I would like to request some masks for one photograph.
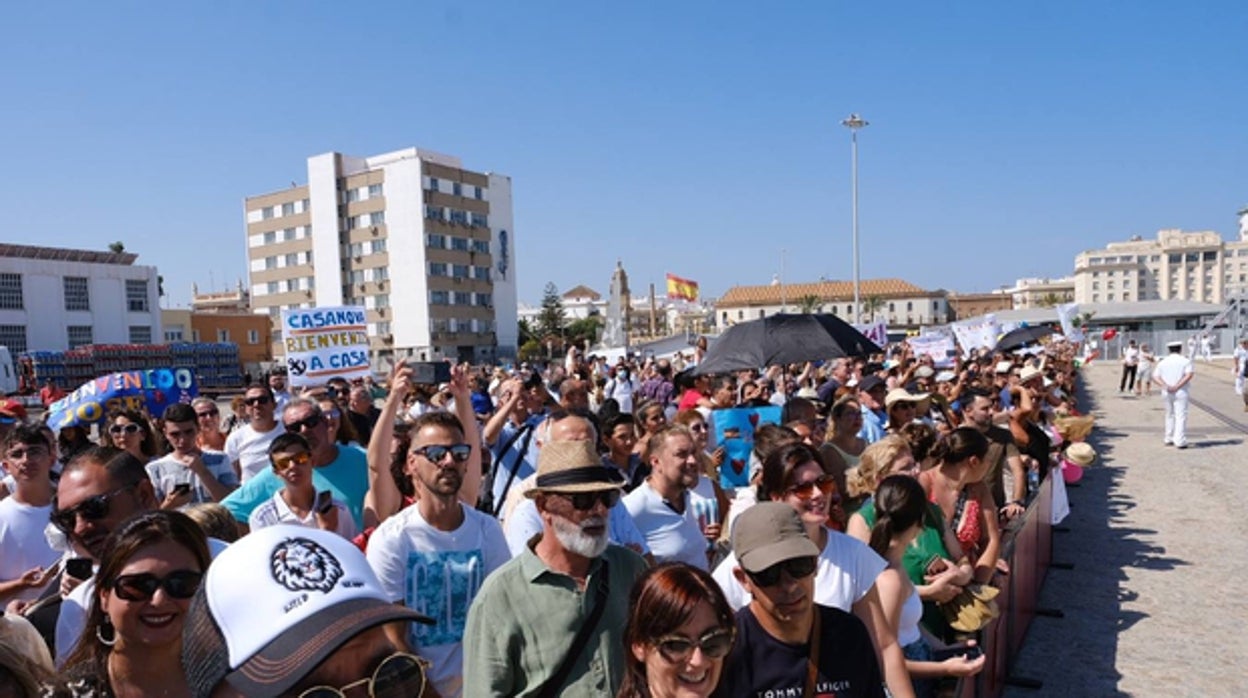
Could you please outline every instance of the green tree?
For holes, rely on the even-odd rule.
[[[537,334],[527,319],[520,319],[518,323],[518,332],[519,344],[523,345],[532,340],[536,340]]]
[[[1062,303],[1062,297],[1055,293],[1049,292],[1037,300],[1037,305],[1047,308],[1050,307],[1054,307]]]
[[[592,346],[597,343],[599,333],[604,323],[603,317],[596,315],[592,315],[585,318],[575,320],[568,324],[565,331],[567,340],[572,343],[578,343],[586,347]]]
[[[119,241],[111,242],[108,247],[111,252],[119,254],[125,252],[125,247],[123,242]]]
[[[522,361],[534,361],[543,358],[544,351],[542,345],[534,338],[522,344],[519,349],[519,359]]]
[[[884,300],[880,297],[876,295],[866,297],[863,301],[862,310],[863,318],[858,322],[870,322],[874,320],[876,314],[882,310],[885,304]]]
[[[561,337],[566,324],[565,311],[557,288],[553,282],[548,282],[544,288],[541,311],[537,319],[537,330],[542,339],[553,337],[557,338]]]
[[[814,314],[822,312],[823,308],[823,303],[817,295],[809,294],[799,298],[797,304],[799,312],[803,314]]]

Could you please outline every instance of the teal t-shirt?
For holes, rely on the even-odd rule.
[[[312,469],[314,487],[319,491],[328,490],[348,507],[355,521],[357,530],[363,530],[363,502],[369,486],[366,453],[360,447],[337,445],[338,455],[332,463]],[[267,468],[250,479],[221,502],[240,523],[246,524],[252,511],[283,488],[286,484],[271,468]]]

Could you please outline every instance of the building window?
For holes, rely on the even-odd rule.
[[[476,213],[471,213],[471,227],[488,227],[488,219],[486,214]]]
[[[22,278],[20,274],[12,273],[0,273],[0,309],[17,310],[24,310],[24,302],[22,286]]]
[[[358,188],[354,188],[346,191],[346,203],[353,203],[359,201],[360,198],[359,194],[360,190]]]
[[[461,183],[457,182],[452,182],[452,191],[453,195],[458,196],[462,196],[462,187]]]
[[[492,305],[492,295],[487,293],[476,293],[476,305],[484,307],[488,307]]]
[[[8,348],[11,354],[15,356],[27,352],[27,338],[25,325],[0,325],[0,346],[4,346]]]
[[[290,253],[286,254],[284,259],[286,267],[294,267],[299,265],[298,257],[297,253]]]
[[[297,235],[295,228],[288,228],[283,230],[282,239],[284,241],[290,241],[295,240]]]
[[[434,206],[425,206],[425,219],[444,221],[444,216],[442,207]]]
[[[183,341],[184,333],[181,327],[174,329],[166,329],[164,333],[164,340],[168,343]]]
[[[458,237],[451,237],[451,250],[466,251],[469,249],[469,239]]]
[[[89,326],[67,326],[67,332],[68,344],[70,349],[75,348],[93,343],[93,327]]]
[[[386,251],[386,241],[382,239],[371,241],[370,252],[374,254],[381,253]]]
[[[435,177],[430,177],[430,182],[429,187],[430,191],[439,191],[439,180]]]
[[[473,278],[478,280],[489,281],[490,279],[490,268],[485,266],[473,266]]]
[[[471,293],[467,292],[453,292],[453,301],[455,305],[471,305]]]
[[[152,331],[150,326],[143,326],[129,326],[128,330],[129,342],[132,344],[152,344]]]
[[[277,256],[271,256],[264,259],[264,268],[268,270],[277,269]]]
[[[469,274],[469,266],[467,265],[454,264],[452,267],[452,277],[457,278],[468,278]]]
[[[449,305],[449,293],[445,291],[432,290],[434,291],[430,291],[430,303],[436,305]]]
[[[276,242],[276,231],[268,231],[263,234],[263,244],[272,244]]]
[[[374,303],[375,308],[386,308],[390,306],[388,294],[379,294],[375,296]]]
[[[372,280],[378,282],[379,282],[389,279],[388,271],[388,267],[376,267],[372,269]]]
[[[376,211],[370,214],[370,222],[372,226],[376,226],[383,225],[385,222],[384,211]]]
[[[294,215],[295,209],[294,202],[282,203],[281,212],[282,216],[289,216]]]
[[[477,200],[483,200],[483,191],[482,187],[478,186],[474,186],[474,198]]]
[[[906,304],[906,308],[907,312],[912,312],[913,310],[913,302],[909,300]]]
[[[248,330],[247,337],[247,342],[251,345],[255,345],[260,343],[259,330],[252,329]]]
[[[230,333],[228,329],[220,328],[216,330],[217,342],[230,342]]]
[[[65,301],[65,311],[90,311],[88,281],[87,277],[64,277],[63,282]]]
[[[473,240],[471,244],[471,251],[479,253],[489,253],[489,245],[488,241],[478,240]]]
[[[268,220],[274,218],[274,207],[270,206],[262,208],[262,219]]]
[[[368,186],[368,195],[370,199],[372,198],[379,197],[383,195],[383,184],[373,184]]]
[[[449,219],[453,223],[467,225],[468,223],[468,219],[467,212],[455,209],[450,209]]]
[[[427,235],[427,247],[435,249],[446,249],[446,235],[431,233]]]
[[[126,293],[127,307],[130,312],[145,312],[149,311],[148,295],[148,282],[145,280],[132,280],[126,280]]]
[[[744,314],[742,310],[738,310],[738,320],[742,320],[744,316]]]
[[[429,264],[429,274],[432,276],[448,276],[448,271],[447,264],[434,262]]]
[[[361,216],[352,216],[347,218],[347,229],[356,229],[361,227]]]

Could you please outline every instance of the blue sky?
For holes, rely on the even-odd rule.
[[[1236,212],[1248,202],[1248,49],[1248,7],[1239,2],[809,3],[659,2],[255,3],[30,3],[6,9],[0,118],[7,241],[100,249],[117,239],[164,275],[170,304],[186,304],[192,282],[221,288],[246,275],[242,198],[306,181],[306,157],[332,150],[363,156],[416,145],[462,157],[465,167],[513,176],[519,297],[535,303],[549,280],[563,290],[582,282],[605,293],[616,258],[623,259],[636,294],[669,271],[700,282],[704,295],[717,296],[732,284],[766,284],[784,263],[786,281],[851,278],[850,137],[839,121],[857,111],[872,123],[860,135],[860,222],[863,278],[900,277],[926,287],[978,292],[1011,283],[1016,277],[1069,274],[1076,252],[1168,227],[1236,234]]]

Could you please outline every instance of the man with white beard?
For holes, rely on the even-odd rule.
[[[469,610],[464,638],[464,696],[507,695],[557,695],[567,697],[615,695],[624,676],[623,633],[628,613],[629,589],[646,568],[645,560],[631,550],[608,543],[608,510],[619,501],[623,484],[611,469],[604,466],[591,441],[552,441],[541,448],[535,485],[529,492],[542,519],[542,533],[531,540],[523,551],[487,578]]]

